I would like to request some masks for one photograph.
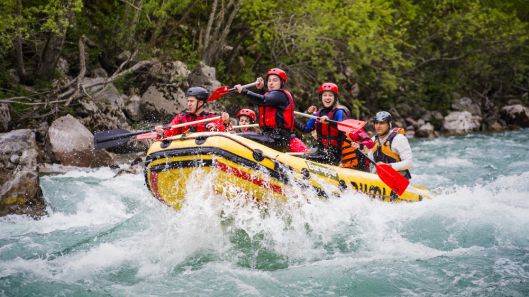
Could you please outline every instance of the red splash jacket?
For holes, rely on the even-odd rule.
[[[214,121],[208,122],[199,123],[183,127],[170,129],[165,130],[164,134],[164,138],[177,135],[182,134],[188,131],[194,132],[217,131],[221,132],[226,131],[226,127],[221,119],[219,119]],[[208,112],[203,111],[198,115],[191,113],[184,113],[176,115],[169,124],[170,126],[200,120],[217,116],[216,114]],[[205,128],[209,123],[210,129]]]

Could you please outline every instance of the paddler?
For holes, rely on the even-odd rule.
[[[377,164],[382,163],[389,164],[389,165],[409,180],[411,176],[409,169],[412,167],[412,152],[408,140],[404,135],[404,130],[401,128],[392,128],[392,117],[390,113],[386,111],[379,111],[373,119],[376,134],[373,138],[374,146],[369,154]]]
[[[251,101],[259,106],[259,115],[258,122],[262,132],[260,133],[242,133],[239,135],[253,140],[280,151],[288,151],[295,125],[294,112],[295,109],[293,96],[285,87],[287,80],[287,76],[286,72],[278,68],[272,68],[266,72],[265,80],[261,77],[257,78],[256,83],[256,88],[263,91],[257,93],[244,89],[240,84],[235,86],[237,92],[246,95]],[[264,91],[264,82],[266,79],[267,89],[268,90]]]
[[[191,87],[186,91],[187,101],[187,112],[176,115],[169,124],[170,126],[219,116],[217,114],[205,111],[204,108],[210,93],[205,88],[199,87]],[[179,128],[165,129],[160,125],[155,127],[159,139],[181,134],[188,131],[193,132],[218,131],[225,131],[229,125],[229,115],[223,111],[221,114],[221,119],[209,122],[199,123]]]
[[[319,109],[313,105],[308,108],[307,113],[321,118],[319,120],[315,119],[309,119],[302,131],[306,133],[316,130],[317,138],[317,153],[306,158],[324,163],[336,165],[340,163],[342,156],[342,144],[346,137],[338,128],[336,123],[327,122],[327,119],[339,122],[350,118],[350,112],[348,108],[339,104],[339,89],[337,85],[329,82],[319,85],[318,94],[323,106]]]
[[[250,125],[255,124],[257,118],[256,114],[253,110],[246,108],[242,108],[237,114],[238,124],[239,126]],[[246,128],[241,128],[238,130],[242,133],[249,132],[258,132],[256,128],[248,127],[244,127]]]

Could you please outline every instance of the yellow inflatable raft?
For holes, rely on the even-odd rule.
[[[310,193],[303,189],[309,189],[322,196],[339,195],[341,191],[352,190],[362,192],[385,201],[419,201],[430,196],[429,191],[422,187],[410,185],[402,195],[398,196],[374,174],[318,163],[277,151],[238,135],[218,132],[203,132],[177,136],[153,143],[148,151],[145,165],[145,178],[149,189],[157,199],[179,210],[187,194],[187,185],[190,178],[196,178],[193,174],[198,172],[204,178],[211,178],[214,190],[230,197],[243,195],[257,201],[270,197],[287,199],[295,190]]]

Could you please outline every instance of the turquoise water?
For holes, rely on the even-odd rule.
[[[412,141],[415,162],[413,182],[434,189],[434,199],[412,204],[390,204],[372,200],[356,193],[348,193],[342,198],[293,200],[281,205],[272,205],[265,211],[240,200],[227,201],[210,194],[211,185],[207,177],[198,177],[189,186],[188,203],[181,212],[176,212],[155,200],[146,189],[142,175],[121,175],[114,178],[115,172],[109,169],[71,171],[65,174],[42,177],[41,182],[50,215],[38,221],[16,216],[0,218],[0,295],[5,296],[456,296],[529,296],[529,129],[520,131]]]

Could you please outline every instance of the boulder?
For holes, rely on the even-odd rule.
[[[428,122],[423,125],[415,132],[415,136],[421,138],[433,138],[437,136],[437,133],[436,133],[433,125]]]
[[[169,120],[177,114],[185,110],[186,108],[186,97],[184,92],[179,88],[170,85],[160,86],[153,85],[145,92],[141,98],[140,105],[140,112],[143,119],[153,121],[165,121]]]
[[[189,76],[189,82],[191,86],[200,86],[205,88],[209,90],[210,92],[221,86],[221,84],[216,78],[216,69],[201,62],[197,68]]]
[[[436,130],[440,130],[443,126],[443,121],[444,119],[443,114],[438,111],[434,110],[435,111],[428,111],[424,113],[421,117],[421,118],[424,122],[423,124],[427,122],[428,122],[433,125]]]
[[[456,111],[448,114],[444,119],[443,125],[443,129],[449,134],[456,135],[460,135],[475,131],[479,129],[481,122],[481,117],[472,115],[469,111]]]
[[[134,121],[140,121],[141,119],[141,112],[140,107],[141,103],[141,99],[142,98],[137,95],[133,95],[129,98],[125,99],[125,104],[124,111],[125,113],[128,118]]]
[[[506,127],[505,122],[501,120],[494,117],[490,117],[492,118],[488,118],[483,121],[483,130],[489,131],[498,132],[504,131]]]
[[[406,121],[407,125],[410,125],[417,128],[418,126],[418,125],[417,121],[410,117],[406,117],[405,119],[405,123]]]
[[[9,130],[9,128],[11,120],[11,116],[9,108],[9,105],[4,103],[0,103],[0,132],[5,132]]]
[[[480,106],[472,101],[472,99],[467,97],[462,97],[454,102],[452,105],[452,109],[456,110],[457,111],[467,111],[471,113],[472,115],[476,115],[481,116],[482,112]]]
[[[107,84],[97,85],[86,89],[90,97],[79,100],[80,108],[76,110],[80,118],[81,123],[94,130],[109,130],[119,128],[131,129],[127,122],[127,119],[123,111],[124,107],[124,102],[122,96],[113,84]],[[83,84],[89,84],[103,82],[104,78],[99,77],[95,78],[83,78]]]
[[[158,87],[167,86],[171,86],[175,88],[186,89],[189,87],[188,78],[191,72],[183,62],[179,61],[165,62],[153,61],[152,65],[145,74],[141,75],[138,80],[143,82],[141,89],[143,93],[152,85],[157,85]]]
[[[12,214],[23,214],[35,217],[40,217],[46,213],[46,207],[39,184],[39,180],[37,162],[37,146],[34,133],[28,129],[23,129],[0,134],[0,216]]]
[[[512,105],[505,106],[501,109],[500,114],[501,118],[509,125],[524,127],[529,127],[529,108],[526,107],[520,104]]]
[[[70,166],[90,167],[105,166],[116,166],[110,154],[103,150],[95,150],[93,143],[93,136],[91,132],[76,119],[70,115],[66,115],[55,120],[51,125],[48,132],[49,142],[54,157],[60,164]]]

